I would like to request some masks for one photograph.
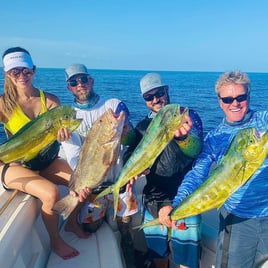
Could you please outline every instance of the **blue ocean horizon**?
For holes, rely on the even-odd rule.
[[[204,132],[206,133],[216,126],[222,120],[223,114],[218,104],[217,97],[215,93],[214,86],[217,79],[222,72],[206,72],[172,71],[156,71],[162,76],[163,80],[169,87],[170,98],[172,103],[178,103],[182,106],[191,108],[197,111],[203,122]],[[125,102],[130,111],[132,120],[134,126],[149,112],[141,95],[139,87],[139,81],[143,75],[152,71],[116,70],[103,70],[89,69],[90,74],[94,79],[94,91],[106,98],[117,98]],[[67,88],[63,68],[38,68],[34,80],[35,86],[58,96],[62,104],[71,105],[73,98],[72,94]],[[264,110],[268,108],[268,73],[248,73],[251,83],[251,109]],[[4,77],[2,71],[0,74],[0,94],[3,94]],[[0,143],[3,143],[6,139],[2,124],[0,130]]]

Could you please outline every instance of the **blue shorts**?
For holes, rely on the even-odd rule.
[[[219,236],[217,246],[216,267],[224,267],[228,268],[239,267],[261,267],[264,262],[268,260],[268,217],[254,218],[241,218],[229,213],[223,208],[220,211],[220,225]]]
[[[176,225],[182,226],[182,229],[175,230],[171,228],[167,228],[165,225],[161,230],[160,225],[148,227],[143,229],[145,236],[146,241],[149,254],[150,258],[162,258],[168,256],[171,252],[173,261],[178,265],[180,264],[186,266],[193,268],[199,267],[199,262],[201,250],[200,244],[201,236],[201,216],[198,215],[193,217],[187,218],[183,220],[179,220]],[[146,208],[144,211],[144,223],[148,222],[148,221],[153,219],[153,217]],[[184,225],[186,228],[184,229]]]

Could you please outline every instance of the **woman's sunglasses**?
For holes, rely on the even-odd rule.
[[[33,71],[35,70],[31,69],[25,67],[23,68],[14,68],[7,72],[13,77],[18,77],[21,73],[25,76],[31,75],[35,72]]]
[[[76,87],[80,81],[81,85],[82,84],[88,83],[89,81],[89,77],[87,76],[82,76],[82,77],[75,79],[69,80],[68,83],[71,87]]]
[[[243,94],[241,95],[240,95],[236,97],[232,98],[234,97],[220,97],[219,95],[219,97],[222,101],[223,103],[228,104],[232,104],[235,99],[238,102],[242,102],[247,100],[248,96],[248,94]]]

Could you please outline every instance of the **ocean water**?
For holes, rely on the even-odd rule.
[[[178,103],[182,106],[187,106],[196,110],[202,119],[205,133],[215,127],[222,119],[223,113],[219,107],[214,89],[214,85],[216,81],[221,73],[213,72],[193,72],[159,71],[164,81],[169,87],[171,102]],[[94,91],[107,98],[118,98],[125,102],[130,110],[133,124],[135,125],[149,112],[140,93],[139,84],[139,79],[149,71],[108,70],[90,70],[90,73],[94,79]],[[38,68],[34,80],[35,86],[58,96],[62,104],[71,104],[73,100],[73,95],[67,90],[64,74],[64,69]],[[251,109],[265,110],[268,106],[268,73],[248,73],[251,80]],[[3,94],[3,89],[4,77],[2,71],[0,74],[0,94]],[[0,144],[6,140],[2,125],[0,126]]]

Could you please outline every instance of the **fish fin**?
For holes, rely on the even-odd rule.
[[[75,181],[76,183],[75,176],[77,167],[76,167],[70,178],[69,183],[69,189],[75,189]]]
[[[103,196],[110,194],[108,193],[113,193],[114,189],[113,185],[112,185],[108,187],[97,195],[94,200],[96,200]]]
[[[62,216],[64,220],[67,219],[74,209],[75,209],[79,202],[78,197],[74,197],[70,195],[68,195],[66,196],[57,202],[56,201],[55,205],[54,205],[52,210],[62,215]]]
[[[114,205],[114,221],[116,218],[116,216],[118,208],[119,195],[119,191],[117,191],[116,188],[113,192],[113,197],[114,201],[113,199]]]
[[[114,156],[114,153],[112,152],[109,151],[111,150],[108,150],[104,153],[102,161],[104,165],[110,165],[108,166],[113,165],[111,164],[115,162]]]
[[[246,162],[243,162],[241,166],[240,171],[241,169],[244,174],[246,176],[245,172],[246,174]],[[241,176],[241,181],[240,182],[242,183],[241,186],[245,184],[251,177],[251,176],[248,178],[249,179],[244,181],[243,177],[245,176],[242,177]]]
[[[145,228],[153,226],[160,225],[159,218],[156,218],[152,220],[145,223],[141,226],[139,230],[141,230]]]

